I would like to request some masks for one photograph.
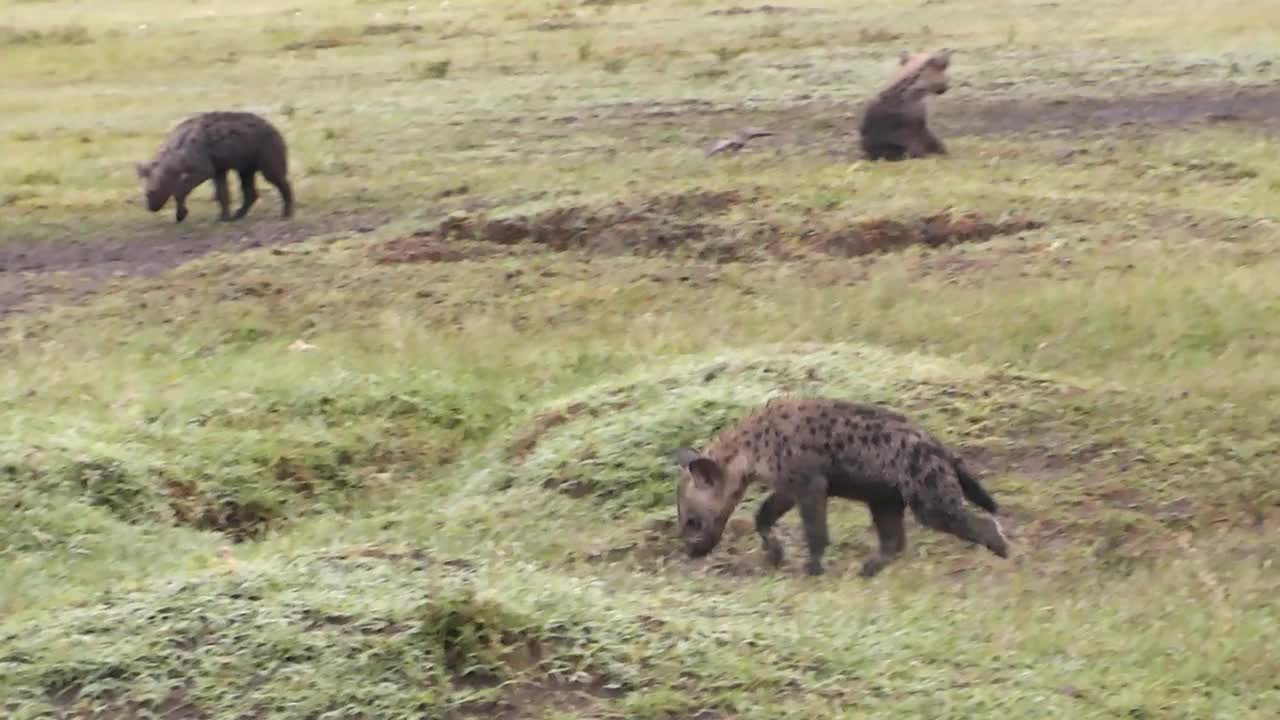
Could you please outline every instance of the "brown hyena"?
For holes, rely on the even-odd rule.
[[[865,109],[860,129],[862,149],[869,160],[900,160],[906,157],[918,158],[933,154],[947,154],[946,146],[928,129],[925,99],[932,94],[942,95],[948,88],[947,70],[950,59],[950,50],[910,54],[905,52],[901,55],[899,70],[881,90]]]
[[[772,490],[756,512],[755,525],[770,565],[781,565],[784,550],[772,530],[781,515],[798,506],[809,551],[805,571],[812,576],[823,573],[822,556],[828,544],[827,505],[829,496],[856,500],[867,504],[878,535],[879,551],[862,565],[861,574],[867,578],[879,572],[906,548],[904,517],[907,506],[923,525],[984,546],[999,557],[1008,557],[1007,540],[994,516],[970,512],[963,503],[966,498],[994,515],[998,507],[960,457],[901,415],[880,407],[830,399],[776,399],[717,435],[702,453],[685,447],[675,453],[681,472],[677,493],[678,523],[690,557],[701,557],[714,549],[729,518],[751,480],[762,480]]]
[[[264,178],[278,189],[283,202],[282,217],[292,216],[293,194],[287,178],[287,150],[285,141],[277,129],[260,116],[245,112],[207,112],[190,117],[173,128],[151,162],[136,164],[137,175],[143,180],[146,206],[152,213],[161,210],[171,196],[175,199],[177,223],[187,216],[186,198],[195,187],[212,178],[215,185],[215,196],[220,206],[220,220],[225,221],[243,218],[258,198],[254,173],[261,172]],[[243,200],[233,217],[230,211],[230,193],[226,176],[235,170],[240,178]]]

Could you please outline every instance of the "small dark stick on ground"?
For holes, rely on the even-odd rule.
[[[757,138],[774,136],[775,133],[765,130],[748,129],[740,132],[732,138],[722,139],[713,144],[706,152],[706,156],[709,157],[721,152],[736,152],[740,150],[751,140]]]

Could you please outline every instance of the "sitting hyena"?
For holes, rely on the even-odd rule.
[[[860,130],[862,149],[869,160],[900,160],[905,157],[918,158],[933,154],[946,154],[946,147],[927,127],[925,99],[931,94],[944,94],[948,88],[947,70],[951,52],[945,49],[936,52],[902,53],[898,71],[865,109]]]
[[[822,558],[829,541],[827,527],[827,497],[841,497],[867,503],[879,537],[879,551],[862,565],[861,575],[873,577],[905,549],[904,513],[908,506],[922,524],[984,546],[999,557],[1008,557],[1007,540],[994,516],[972,513],[963,505],[966,498],[993,514],[998,506],[956,454],[898,413],[878,407],[828,399],[778,399],[718,434],[702,453],[684,447],[676,453],[682,470],[677,493],[678,523],[690,557],[705,556],[717,545],[724,527],[751,480],[763,480],[772,490],[757,511],[755,523],[770,565],[781,565],[784,550],[771,529],[783,514],[798,505],[809,550],[805,571],[812,576],[823,573]]]
[[[153,212],[159,211],[171,196],[175,199],[177,223],[187,216],[186,198],[193,189],[210,178],[214,180],[216,198],[220,206],[220,221],[243,218],[258,198],[254,173],[259,172],[279,190],[283,203],[282,217],[292,216],[293,195],[287,176],[287,151],[285,142],[278,130],[262,117],[247,112],[207,112],[190,117],[173,128],[151,163],[137,163],[137,174],[143,181],[147,209]],[[233,217],[230,211],[230,193],[227,180],[227,172],[235,170],[239,176],[244,200]]]

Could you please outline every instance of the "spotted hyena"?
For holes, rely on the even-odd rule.
[[[761,480],[772,490],[756,512],[755,523],[769,564],[781,565],[784,550],[772,530],[779,518],[794,507],[799,509],[810,555],[804,569],[812,576],[823,573],[822,556],[828,544],[827,505],[829,496],[867,503],[879,538],[879,551],[864,562],[860,573],[867,578],[878,573],[906,548],[904,517],[907,506],[923,525],[984,546],[999,557],[1008,557],[1007,540],[993,515],[972,513],[963,503],[966,498],[994,515],[998,507],[960,457],[903,416],[885,408],[831,399],[776,399],[719,433],[702,452],[683,447],[675,455],[681,471],[677,494],[678,523],[690,557],[701,557],[714,549],[729,518],[752,480]]]
[[[186,198],[193,189],[207,180],[213,179],[216,198],[220,206],[220,221],[243,218],[258,198],[254,173],[261,172],[264,178],[279,190],[283,203],[282,217],[292,216],[293,196],[287,177],[287,150],[285,141],[277,129],[260,116],[245,112],[207,112],[190,117],[173,128],[151,162],[136,164],[137,174],[143,182],[146,206],[152,213],[161,210],[171,196],[175,199],[177,223],[187,216]],[[230,194],[227,178],[229,171],[238,172],[244,201],[233,216],[230,210]]]
[[[948,90],[947,71],[950,59],[950,50],[901,54],[899,69],[865,109],[860,129],[862,149],[869,160],[884,159],[894,161],[906,158],[918,158],[933,154],[947,154],[946,146],[928,129],[925,99],[932,94],[941,95]]]

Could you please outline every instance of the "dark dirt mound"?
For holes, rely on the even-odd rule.
[[[386,217],[365,212],[327,214],[321,218],[289,221],[267,218],[211,226],[197,221],[178,226],[170,222],[159,225],[151,224],[132,238],[98,238],[77,236],[72,228],[67,229],[68,239],[55,242],[31,242],[19,238],[0,246],[0,316],[31,307],[38,300],[56,299],[75,302],[92,295],[116,277],[153,276],[209,253],[221,251],[236,252],[257,248],[287,245],[321,235],[342,231],[368,232],[385,222]]]
[[[374,252],[380,262],[452,261],[488,254],[484,247],[478,248],[474,244],[509,246],[527,242],[556,251],[582,250],[605,255],[640,254],[661,254],[697,243],[707,237],[710,230],[704,219],[722,213],[744,200],[737,192],[696,191],[688,193],[652,196],[633,202],[618,202],[603,206],[572,206],[555,208],[534,214],[505,218],[490,218],[482,214],[458,214],[445,219],[436,228],[385,243]]]
[[[421,262],[455,262],[483,257],[494,254],[494,249],[472,244],[451,243],[436,237],[430,232],[394,239],[383,244],[374,251],[373,255],[376,262],[384,264],[414,263]]]
[[[728,8],[710,11],[707,16],[739,16],[761,14],[769,15],[791,13],[800,13],[804,14],[821,12],[813,8],[807,8],[764,4],[753,7],[735,6]]]
[[[494,254],[497,246],[510,247],[524,242],[559,252],[580,251],[605,255],[661,255],[682,252],[701,258],[725,263],[753,258],[791,259],[815,252],[842,257],[860,256],[919,244],[933,247],[986,240],[997,235],[1012,234],[1041,227],[1042,222],[1026,219],[992,222],[976,212],[944,211],[923,217],[904,220],[879,218],[853,223],[806,229],[763,223],[742,234],[739,228],[716,223],[714,218],[745,199],[735,192],[703,192],[657,196],[630,203],[555,208],[531,215],[497,219],[471,214],[451,216],[435,228],[384,243],[372,252],[379,262],[448,262]]]
[[[827,254],[849,257],[893,250],[916,244],[933,247],[988,240],[994,236],[1012,234],[1043,227],[1043,222],[1027,219],[1016,219],[992,223],[976,212],[955,213],[947,210],[921,218],[905,221],[883,218],[867,220],[847,228],[817,232],[806,239],[806,243]]]

